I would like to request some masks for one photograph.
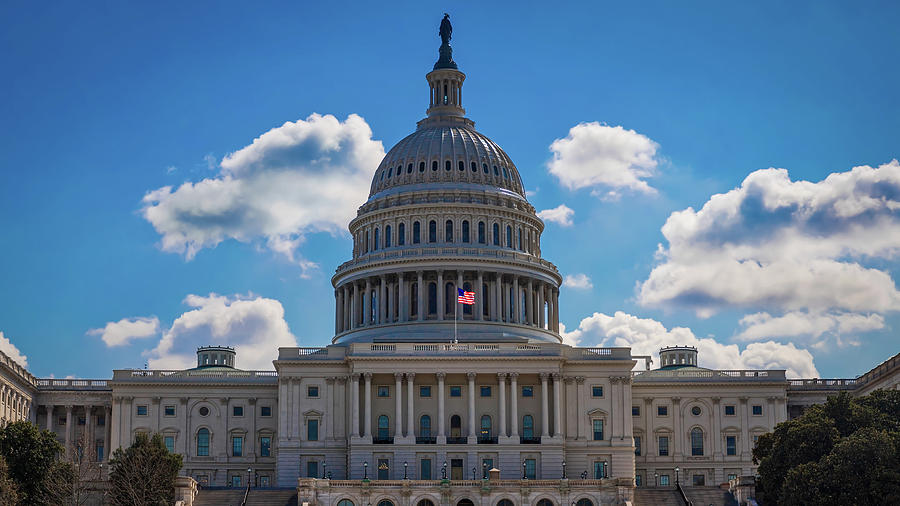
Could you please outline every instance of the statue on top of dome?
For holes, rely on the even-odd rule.
[[[439,34],[442,41],[442,45],[448,45],[452,37],[452,26],[450,22],[448,13],[444,13],[444,16],[441,22],[439,30]]]

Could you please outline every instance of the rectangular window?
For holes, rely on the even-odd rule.
[[[480,396],[483,397],[491,397],[491,386],[481,386],[480,389]]]
[[[603,439],[603,419],[592,419],[593,436],[593,440],[598,441]]]
[[[241,476],[239,475],[233,475],[231,479],[231,486],[234,488],[241,488],[242,486],[241,481],[242,483]]]
[[[148,406],[146,405],[137,405],[136,408],[136,412],[137,416],[147,416],[148,414]]]
[[[662,486],[669,486],[669,475],[660,475],[659,478],[659,485]]]
[[[598,385],[594,385],[590,388],[592,388],[592,397],[599,398],[599,397],[603,397],[603,386]]]
[[[269,457],[271,450],[271,437],[260,437],[260,456],[265,457]]]
[[[532,480],[536,479],[536,459],[525,459],[525,477]]]
[[[761,416],[763,413],[762,405],[753,405],[752,408],[752,414],[755,416]]]
[[[725,415],[728,416],[734,416],[735,414],[735,406],[733,405],[725,405]]]
[[[174,405],[166,405],[164,408],[164,416],[168,417],[172,417],[176,416],[176,409]]]
[[[420,386],[419,392],[419,396],[423,398],[430,398],[431,396],[431,386]]]
[[[265,417],[271,417],[271,407],[269,406],[261,406],[260,411],[260,416]]]
[[[635,486],[637,487],[641,487],[642,485],[642,475],[638,475],[635,475]]]
[[[450,397],[461,397],[462,387],[460,386],[450,386]]]
[[[604,461],[594,461],[593,464],[593,479],[602,479],[608,477],[608,464]]]
[[[726,455],[732,456],[736,455],[736,436],[726,436]]]
[[[382,385],[377,387],[377,396],[383,398],[391,397],[390,396],[390,387],[388,386]]]
[[[259,486],[263,488],[268,488],[270,485],[270,478],[269,476],[261,475],[263,476],[259,476]]]
[[[104,453],[105,448],[103,443],[98,443],[96,447],[96,450],[97,460],[102,462],[103,461]]]
[[[701,475],[692,475],[692,482],[693,486],[705,486],[705,475],[699,474]]]
[[[431,459],[422,458],[420,461],[419,480],[432,480],[432,463]]]
[[[533,397],[534,393],[533,386],[522,386],[522,397]]]
[[[318,441],[319,425],[319,419],[310,419],[307,423],[307,441]]]
[[[243,407],[241,406],[233,406],[233,416],[236,417],[242,417],[243,415]]]
[[[668,415],[668,411],[667,406],[657,406],[657,416],[666,416]]]
[[[640,416],[640,406],[632,406],[632,416]]]
[[[641,454],[641,437],[639,436],[634,436],[635,456],[640,456]]]
[[[97,416],[97,426],[105,426],[105,417],[104,415],[101,415]]]
[[[86,424],[86,418],[83,416],[79,416],[77,421],[77,425],[81,426],[85,426]]]
[[[306,478],[319,478],[318,471],[318,461],[308,461],[306,468]]]
[[[173,436],[164,436],[164,442],[167,449],[170,453],[174,453],[174,449],[175,437]]]
[[[232,437],[232,455],[236,457],[242,456],[243,437],[239,436]]]
[[[57,421],[59,426],[65,426],[67,421],[67,418],[63,416],[64,417],[59,417]]]
[[[318,398],[319,396],[319,387],[317,386],[308,386],[307,391],[307,397],[310,398]]]
[[[658,436],[658,447],[659,451],[658,452],[659,456],[668,456],[669,452],[668,451],[668,436]]]

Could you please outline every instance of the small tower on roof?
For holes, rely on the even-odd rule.
[[[236,353],[234,348],[223,346],[206,346],[197,348],[197,368],[220,367],[234,368]]]
[[[439,33],[442,43],[439,49],[439,60],[433,65],[433,70],[425,76],[430,86],[430,99],[427,111],[429,118],[448,119],[447,117],[465,117],[465,111],[462,106],[462,86],[466,76],[458,68],[452,57],[452,48],[449,43],[452,36],[452,26],[449,19],[449,14],[445,13],[440,25]]]
[[[671,346],[662,348],[659,353],[660,357],[661,368],[694,367],[698,367],[698,351],[696,347],[686,346]]]

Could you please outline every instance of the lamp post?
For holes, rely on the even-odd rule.
[[[364,465],[364,480],[366,480],[368,479],[367,474],[368,463],[366,460],[363,465]]]
[[[566,470],[566,464],[565,459],[562,463],[562,479],[567,479]]]
[[[483,471],[483,475],[482,479],[487,479],[487,465],[485,461],[483,461],[482,464]]]
[[[587,478],[588,473],[586,470],[582,472],[581,477],[582,480],[586,480]]]
[[[322,479],[325,479],[327,475],[326,473],[327,463],[325,462],[323,462],[323,468]]]
[[[526,469],[527,471],[527,464],[524,460],[522,465],[523,467],[523,473],[522,478],[523,480],[527,480],[527,474]]]
[[[443,462],[442,471],[442,479],[445,480],[447,479],[447,462],[445,461]]]
[[[252,482],[251,479],[252,468],[248,468],[247,470],[248,478],[247,483],[248,483],[247,487],[250,488]]]
[[[657,472],[654,473],[655,482],[655,486],[658,487],[659,485],[658,481],[659,475],[659,473]]]
[[[680,469],[677,465],[674,470],[675,470],[676,474],[676,486],[678,486],[680,482],[679,481],[679,475]]]
[[[472,471],[472,480],[475,481],[476,479],[476,468],[477,467],[473,466]]]
[[[408,462],[406,461],[405,460],[403,465],[404,467],[404,480],[408,479]]]

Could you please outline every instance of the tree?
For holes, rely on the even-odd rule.
[[[133,445],[124,450],[117,448],[110,461],[110,484],[109,501],[114,506],[167,506],[174,502],[176,477],[182,466],[182,455],[170,453],[165,446],[162,436],[155,434],[150,438],[146,434],[138,433]]]
[[[754,460],[758,465],[757,495],[760,501],[767,505],[801,505],[852,504],[860,506],[887,504],[900,493],[900,391],[879,390],[867,396],[854,399],[847,392],[831,398],[824,404],[811,407],[802,417],[778,425],[772,433],[761,436],[753,453]]]
[[[82,432],[67,460],[58,462],[51,471],[51,477],[45,491],[45,502],[49,504],[71,506],[78,506],[96,502],[98,496],[103,496],[103,488],[100,483],[102,479],[102,464],[98,462],[94,439],[86,432]]]
[[[0,430],[0,455],[8,466],[9,476],[17,486],[19,504],[24,506],[60,503],[45,502],[45,497],[52,473],[64,472],[57,462],[58,457],[64,450],[52,432],[39,430],[36,426],[27,421],[19,421],[10,424]]]
[[[8,467],[5,461],[0,457],[0,506],[16,506],[19,502],[18,485],[10,478]]]

